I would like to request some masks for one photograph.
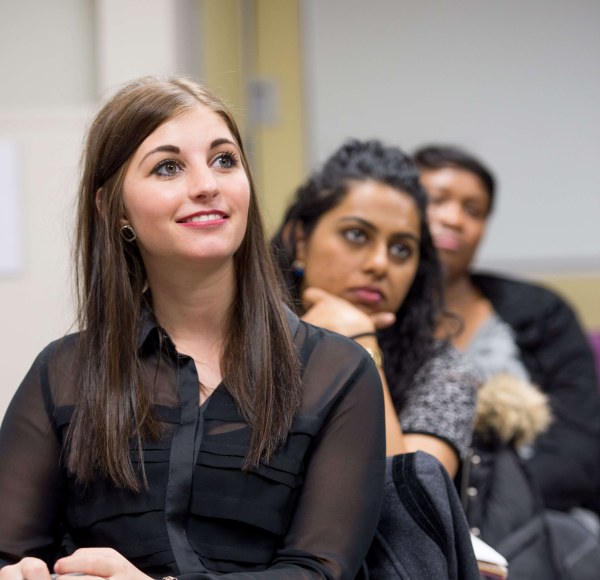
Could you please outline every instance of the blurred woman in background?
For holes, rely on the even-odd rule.
[[[550,541],[559,551],[546,547],[533,554],[543,541],[533,523],[546,518],[538,530],[545,530],[555,521],[540,509],[540,497],[545,507],[573,513],[598,535],[598,522],[592,511],[600,512],[600,400],[592,350],[572,309],[556,293],[534,284],[502,276],[473,272],[473,259],[484,236],[495,201],[495,180],[490,170],[474,156],[456,147],[431,146],[418,149],[414,157],[420,169],[421,181],[429,196],[428,219],[434,242],[444,267],[447,309],[458,315],[463,325],[451,334],[453,343],[470,357],[485,383],[481,389],[472,456],[463,475],[463,493],[470,525],[509,559],[510,577],[527,579],[564,577],[595,578],[600,560],[600,547],[582,534],[576,539],[553,528],[554,538]],[[596,561],[587,560],[590,575],[582,569],[546,570],[553,560],[566,567],[582,565],[593,552]],[[442,320],[437,331],[446,336],[448,320]],[[574,549],[571,555],[559,552],[566,547]]]

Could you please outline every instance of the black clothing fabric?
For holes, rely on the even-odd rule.
[[[476,454],[470,470],[469,487],[465,489],[467,518],[474,532],[499,552],[509,561],[509,579],[514,580],[597,580],[600,567],[600,544],[598,539],[570,513],[544,509],[538,492],[525,466],[513,447],[498,441],[485,443],[476,440]],[[472,490],[477,490],[477,494],[472,496]]]
[[[446,470],[436,458],[422,451],[394,456],[387,459],[385,494],[382,513],[374,539],[368,553],[362,578],[373,580],[385,580],[417,578],[441,580],[479,580],[480,576],[471,541],[467,522],[456,489]]]
[[[549,397],[554,420],[548,431],[541,435],[535,443],[533,456],[525,462],[536,485],[540,489],[546,507],[563,510],[582,505],[590,507],[600,494],[600,400],[592,350],[573,311],[564,300],[549,290],[533,284],[488,274],[473,274],[472,281],[490,301],[497,314],[513,329],[522,360],[533,382]]]
[[[261,464],[257,471],[244,472],[240,469],[250,441],[250,432],[226,388],[227,377],[199,409],[198,377],[193,359],[176,351],[174,345],[149,314],[141,332],[139,346],[147,387],[154,392],[156,413],[166,427],[164,438],[144,445],[142,458],[132,449],[133,462],[143,462],[149,487],[138,494],[118,487],[101,478],[83,487],[64,468],[61,456],[65,434],[77,400],[77,380],[73,368],[76,334],[50,344],[38,357],[17,392],[5,416],[0,434],[0,558],[8,564],[27,556],[41,557],[51,569],[65,537],[70,547],[112,546],[148,575],[158,578],[170,575],[189,580],[209,579],[214,577],[272,579],[353,578],[363,561],[376,527],[382,498],[385,464],[385,443],[382,391],[378,373],[368,354],[355,342],[297,320],[294,340],[300,354],[304,387],[302,405],[287,440],[268,464]]]

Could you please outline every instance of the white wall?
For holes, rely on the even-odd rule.
[[[0,415],[38,352],[51,340],[66,333],[74,319],[70,279],[69,253],[74,200],[83,132],[96,94],[94,4],[91,0],[20,0],[7,6],[0,24],[0,68],[2,75],[0,97],[0,138],[14,145],[17,157],[20,212],[15,242],[22,245],[22,257],[17,271],[0,278]]]
[[[596,0],[510,0],[500,1],[464,0],[304,0],[304,11],[308,93],[311,114],[310,153],[313,163],[322,160],[348,137],[378,137],[409,150],[428,142],[457,143],[474,151],[490,164],[499,178],[498,209],[480,256],[482,263],[523,272],[573,269],[600,272],[600,182],[597,169],[600,156],[600,3]]]
[[[74,321],[70,256],[75,197],[84,132],[100,100],[112,92],[116,86],[133,77],[148,74],[192,73],[199,60],[197,52],[196,0],[20,0],[7,6],[0,21],[0,139],[15,145],[19,169],[18,181],[21,197],[18,240],[23,246],[23,259],[16,273],[0,275],[0,416],[37,354],[47,343],[69,331]]]

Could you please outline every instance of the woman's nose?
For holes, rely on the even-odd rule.
[[[208,165],[199,165],[189,170],[189,197],[196,199],[205,197],[206,198],[212,198],[219,194],[220,190],[220,186],[218,178]]]
[[[446,202],[435,207],[431,213],[433,214],[433,219],[437,219],[444,225],[454,227],[459,227],[462,223],[463,213],[459,203],[453,202]]]
[[[386,273],[389,265],[389,260],[387,244],[382,242],[380,243],[376,243],[372,245],[367,254],[366,260],[364,265],[364,269],[377,275],[380,276]]]

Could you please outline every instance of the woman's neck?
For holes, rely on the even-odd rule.
[[[452,337],[453,344],[462,351],[466,349],[477,332],[494,311],[491,304],[474,284],[467,272],[446,282],[444,298],[447,310],[460,318],[462,322],[462,331]]]
[[[152,295],[152,307],[158,322],[166,331],[175,345],[178,353],[187,355],[193,359],[197,370],[199,383],[199,400],[201,405],[222,381],[222,367],[221,363],[227,332],[227,322],[230,308],[235,296],[235,274],[232,260],[225,267],[209,272],[186,272],[185,276],[177,272],[162,271],[147,274]]]
[[[468,273],[465,273],[446,281],[444,297],[447,309],[453,312],[459,312],[467,306],[474,300],[481,295],[472,282]]]
[[[187,272],[183,275],[176,275],[164,271],[148,273],[149,284],[152,295],[152,307],[159,324],[167,331],[176,344],[183,342],[201,343],[199,347],[206,346],[207,343],[222,342],[226,329],[226,321],[235,293],[235,279],[233,262],[227,267],[205,273]]]

